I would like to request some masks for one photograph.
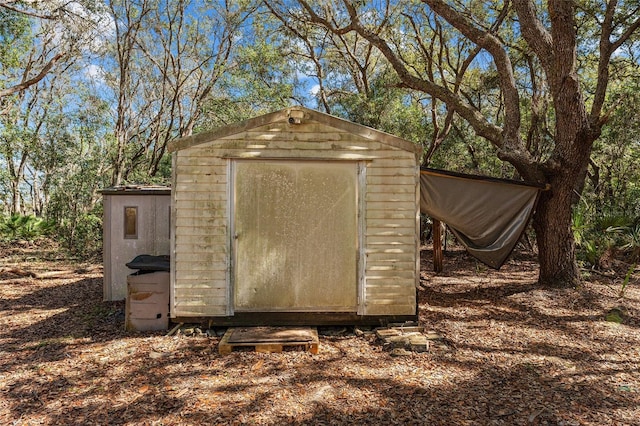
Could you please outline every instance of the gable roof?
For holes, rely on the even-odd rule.
[[[401,149],[418,154],[422,151],[420,146],[397,136],[318,111],[299,106],[287,108],[216,129],[172,141],[168,146],[168,152],[173,152],[234,135],[246,131],[267,125],[282,122],[290,122],[293,127],[298,119],[302,122],[313,121],[351,133],[367,139],[374,140]]]

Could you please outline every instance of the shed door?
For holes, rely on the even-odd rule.
[[[234,243],[234,307],[236,311],[330,311],[355,312],[357,308],[358,278],[357,269],[358,235],[358,163],[306,161],[240,160],[234,162],[232,210]]]

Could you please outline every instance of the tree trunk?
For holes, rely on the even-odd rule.
[[[533,223],[538,244],[538,254],[540,266],[539,284],[550,287],[567,288],[579,286],[581,281],[580,272],[577,264],[575,242],[572,229],[572,208],[578,200],[586,178],[592,145],[600,131],[590,129],[584,109],[574,105],[567,99],[561,97],[556,102],[556,110],[563,112],[562,119],[558,119],[556,126],[556,142],[555,159],[547,163],[548,166],[555,163],[554,171],[546,174],[551,189],[542,193],[534,217]],[[565,119],[573,116],[572,120]]]
[[[118,129],[116,129],[116,138],[117,142],[116,153],[116,157],[113,162],[113,171],[111,179],[111,186],[117,186],[122,184],[123,177],[124,173],[125,151],[125,146],[126,142],[124,137],[119,133]]]
[[[571,227],[572,197],[574,188],[573,179],[568,179],[566,175],[551,179],[551,189],[542,193],[534,216],[533,225],[535,230],[538,246],[538,254],[540,266],[539,283],[544,286],[560,288],[577,287],[580,283],[580,273],[575,256],[575,243]]]
[[[24,171],[28,156],[25,150],[21,155],[19,163],[16,168],[12,159],[8,157],[9,158],[8,169],[9,169],[11,193],[11,214],[22,214],[22,196],[20,190],[20,182],[22,182],[24,175]]]
[[[21,214],[22,211],[21,206],[21,197],[19,189],[19,183],[11,180],[11,205],[10,214],[12,215],[17,214]]]

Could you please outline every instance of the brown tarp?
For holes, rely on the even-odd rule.
[[[469,253],[487,265],[497,269],[502,265],[513,249],[524,231],[535,206],[536,201],[541,188],[513,181],[472,176],[431,169],[421,169],[420,209],[422,213],[447,224],[456,237],[466,248]]]

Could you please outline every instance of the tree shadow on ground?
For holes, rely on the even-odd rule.
[[[102,414],[113,423],[140,422],[153,418],[176,415],[189,424],[239,422],[273,424],[452,424],[460,422],[477,422],[481,424],[496,421],[504,424],[543,423],[557,424],[574,421],[589,413],[605,413],[620,410],[634,410],[638,401],[627,393],[615,391],[606,380],[606,371],[598,377],[576,384],[565,383],[562,379],[549,377],[543,366],[531,365],[519,365],[501,367],[464,363],[463,367],[475,371],[471,378],[451,383],[421,383],[411,384],[391,378],[375,378],[338,374],[334,365],[335,360],[322,361],[301,365],[285,374],[277,367],[259,372],[248,372],[243,358],[235,368],[246,371],[246,377],[239,376],[234,386],[210,386],[198,381],[199,394],[182,397],[152,393],[140,397],[125,410],[121,407],[108,408]],[[145,375],[149,383],[165,383],[171,380],[162,373],[163,365],[156,365],[152,371],[136,372]],[[78,414],[85,421],[101,420],[94,415],[87,415],[87,409],[75,414],[72,410],[53,418],[53,423],[67,421],[70,416]],[[282,399],[292,399],[302,406],[303,416],[295,413],[287,414],[281,406]],[[356,398],[349,402],[352,393],[363,391],[367,394],[368,400]],[[267,380],[271,385],[256,388],[256,383]],[[216,395],[196,403],[203,394]],[[193,374],[203,373],[197,370]]]
[[[7,317],[24,317],[24,325],[5,327],[0,330],[0,350],[15,355],[0,366],[0,372],[9,370],[17,364],[24,365],[25,362],[48,362],[62,359],[68,355],[68,351],[82,344],[83,339],[91,342],[108,341],[121,338],[127,335],[124,329],[124,301],[108,302],[102,301],[102,277],[82,278],[59,285],[38,286],[36,291],[26,293],[17,298],[0,300],[0,308]]]
[[[607,346],[603,337],[586,335],[578,325],[599,320],[590,314],[557,314],[525,304],[542,291],[533,282],[517,278],[512,282],[483,281],[467,289],[454,283],[444,289],[428,285],[421,292],[420,321],[444,334],[447,348],[395,359],[376,342],[353,336],[322,338],[318,356],[302,353],[261,354],[253,352],[235,352],[224,357],[217,353],[218,338],[196,337],[170,337],[155,333],[128,333],[123,330],[124,318],[122,303],[102,302],[101,278],[83,278],[58,286],[48,286],[0,304],[4,315],[44,314],[41,320],[32,318],[25,325],[0,331],[0,374],[5,382],[0,385],[0,419],[49,424],[297,424],[568,424],[640,424],[640,371],[635,359],[615,358],[598,348]],[[464,335],[475,328],[503,328],[505,341],[485,341]],[[511,340],[517,324],[551,333],[546,339],[527,338]],[[598,344],[590,352],[569,342]],[[4,380],[14,368],[26,371],[12,380]],[[461,266],[454,277],[469,276]],[[568,341],[555,343],[553,335],[563,336]],[[155,345],[173,349],[155,353]]]

